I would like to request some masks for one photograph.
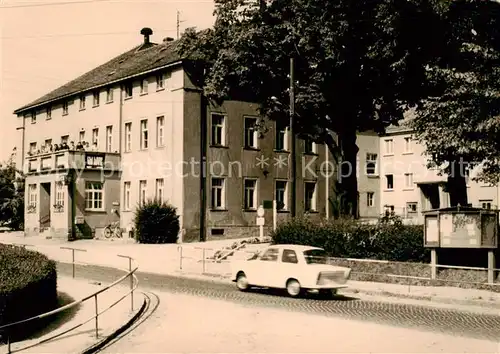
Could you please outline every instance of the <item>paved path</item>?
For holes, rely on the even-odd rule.
[[[261,296],[250,295],[252,304],[248,301],[229,302],[178,293],[157,292],[157,309],[148,313],[147,320],[105,349],[103,353],[298,353],[466,353],[500,353],[500,344],[496,342],[442,334],[435,331],[422,331],[377,324],[366,321],[352,320],[318,315],[313,309],[312,313],[285,311],[280,305],[276,308],[255,306],[255,302],[264,302]],[[409,317],[412,313],[418,316],[420,309],[403,309]],[[368,306],[363,305],[368,311],[367,316],[373,313]],[[326,305],[325,307],[334,307],[338,305]],[[381,306],[377,312],[384,311]],[[336,302],[343,305],[347,302]]]
[[[210,241],[204,243],[153,245],[136,244],[119,240],[115,241],[97,240],[81,240],[73,242],[69,242],[62,240],[49,240],[39,237],[24,237],[17,233],[2,233],[0,237],[0,242],[9,243],[27,244],[34,245],[29,247],[45,254],[56,261],[65,262],[71,262],[71,252],[59,247],[72,247],[86,250],[86,252],[76,252],[76,261],[113,267],[128,268],[128,261],[117,256],[118,254],[131,256],[136,260],[142,272],[171,275],[193,276],[198,277],[204,273],[214,273],[224,277],[229,270],[229,262],[216,264],[207,262],[201,262],[204,247],[206,257],[222,247],[232,244],[235,240]],[[474,305],[487,306],[500,311],[500,293],[495,293],[483,290],[471,289],[464,289],[453,287],[434,287],[414,286],[369,282],[350,281],[348,291],[354,294],[360,293],[373,295],[379,294],[430,300],[437,302],[461,305]],[[179,246],[182,246],[182,270],[181,267],[180,250]]]
[[[293,299],[263,291],[241,292],[236,289],[234,284],[198,279],[193,279],[154,274],[137,273],[142,289],[147,288],[155,292],[160,291],[183,295],[193,295],[206,298],[223,300],[238,304],[271,308],[306,313],[312,313],[328,317],[344,318],[408,328],[415,328],[436,333],[455,334],[466,337],[493,340],[497,341],[500,336],[500,312],[493,310],[472,312],[468,311],[460,311],[444,307],[431,307],[420,304],[401,302],[386,302],[379,298],[375,301],[345,297],[339,297],[333,300],[324,300],[312,297],[301,299]],[[91,266],[77,268],[77,276],[100,281],[107,281],[116,277],[116,271],[112,269]],[[69,272],[71,267],[67,265],[59,265],[59,272]],[[205,322],[210,324],[211,318],[206,317]]]
[[[61,336],[51,340],[48,340],[58,333],[62,333],[92,318],[95,314],[95,301],[91,299],[79,305],[60,314],[47,328],[24,341],[12,343],[11,350],[15,351],[20,350],[24,353],[76,353],[84,350],[113,333],[129,320],[139,309],[145,299],[138,292],[134,299],[134,311],[131,310],[130,298],[126,298],[104,313],[99,317],[98,328],[98,335],[96,339],[95,324],[95,319]],[[60,298],[64,298],[66,304],[79,300],[100,290],[104,285],[96,284],[82,278],[74,279],[60,274],[70,274],[70,272],[60,272],[58,276],[58,289]],[[113,304],[128,292],[128,285],[118,285],[98,295],[98,311],[101,312]],[[3,344],[0,348],[0,353],[7,353],[7,346]],[[45,340],[48,342],[27,349],[23,349]],[[123,273],[109,280],[108,284],[119,278]]]

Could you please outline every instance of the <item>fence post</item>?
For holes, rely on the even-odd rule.
[[[13,353],[11,351],[11,343],[9,330],[11,329],[9,329],[5,332],[7,332],[7,349],[8,349],[7,353],[9,354]]]
[[[132,269],[132,258],[129,257],[129,274],[130,280],[131,298],[131,312],[135,311],[134,310],[134,302],[133,285],[133,274],[131,273]]]
[[[66,249],[71,251],[72,253],[72,277],[75,278],[75,251],[87,252],[83,249],[79,249],[68,247],[59,247],[62,249]]]
[[[95,333],[97,339],[98,337],[98,314],[99,316],[98,308],[98,304],[97,295],[98,294],[94,295],[95,301],[95,314],[96,312],[95,321]]]
[[[178,246],[179,256],[179,269],[182,270],[182,257],[183,259],[182,250],[182,246]]]
[[[206,269],[205,268],[205,249],[203,246],[202,250],[203,264],[203,269],[202,274],[205,274]]]
[[[437,277],[437,253],[435,248],[431,249],[431,280],[435,280]]]
[[[489,284],[493,284],[495,279],[495,260],[495,255],[493,250],[488,250],[488,276],[487,274]]]

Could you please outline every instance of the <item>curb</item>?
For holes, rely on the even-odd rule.
[[[147,306],[147,302],[146,298],[142,292],[144,298],[143,302],[140,308],[127,322],[105,338],[85,350],[80,354],[90,354],[95,353],[102,349],[113,340],[117,338],[119,335],[132,326],[135,321],[143,314]]]

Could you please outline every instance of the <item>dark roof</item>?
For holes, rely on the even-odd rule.
[[[104,86],[112,82],[117,82],[139,74],[178,62],[182,59],[176,51],[177,41],[171,42],[164,42],[160,44],[151,43],[147,44],[142,44],[114,58],[102,65],[88,72],[26,105],[14,111],[14,115],[40,105],[95,88]]]

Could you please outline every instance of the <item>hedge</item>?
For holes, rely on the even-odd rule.
[[[135,237],[138,243],[149,244],[155,244],[176,243],[180,229],[179,217],[177,214],[177,209],[173,206],[165,202],[160,202],[156,200],[149,200],[143,204],[139,204],[136,209],[134,221],[135,227]]]
[[[423,225],[405,225],[397,217],[389,219],[385,219],[374,225],[364,224],[352,219],[341,219],[330,221],[317,222],[306,218],[298,218],[279,225],[271,235],[274,244],[298,244],[314,246],[323,248],[331,257],[367,259],[374,259],[407,262],[430,262],[430,251],[423,246]]]
[[[56,263],[40,253],[0,243],[0,326],[6,324],[29,318],[52,310],[58,306],[57,282]],[[40,326],[42,321],[36,321],[28,323],[13,327],[7,330],[11,340],[21,337]],[[0,340],[5,341],[7,336],[4,330]]]

